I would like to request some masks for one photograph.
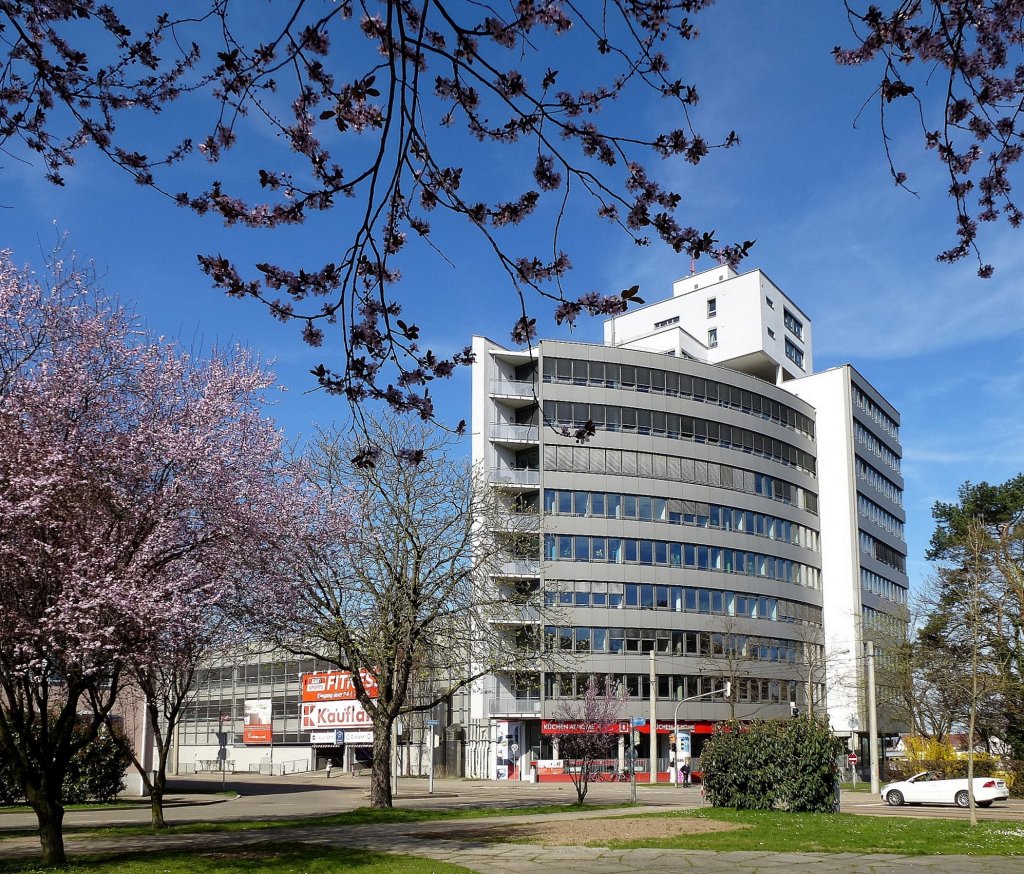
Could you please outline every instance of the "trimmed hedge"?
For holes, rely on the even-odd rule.
[[[701,756],[705,795],[713,806],[755,810],[783,809],[796,812],[830,812],[835,809],[837,772],[836,763],[846,750],[845,741],[832,735],[827,723],[806,716],[788,720],[761,721],[749,724],[731,723],[718,729],[705,743]]]

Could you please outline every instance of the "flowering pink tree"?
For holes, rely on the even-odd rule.
[[[591,674],[579,700],[565,701],[556,710],[555,717],[563,726],[550,737],[558,743],[559,754],[567,763],[567,771],[577,792],[578,804],[584,803],[589,787],[597,772],[595,768],[597,760],[609,758],[616,754],[619,721],[629,696],[625,689],[617,687],[613,676],[609,675],[602,680]]]
[[[273,538],[277,516],[287,516],[289,495],[281,486],[282,438],[262,412],[262,399],[273,380],[240,350],[199,361],[138,331],[129,314],[93,291],[83,273],[56,265],[49,285],[15,269],[8,254],[0,256],[0,468],[0,694],[0,748],[37,815],[45,862],[63,863],[61,782],[69,760],[106,720],[127,677],[167,656],[159,642],[216,614],[263,544]],[[84,718],[88,731],[73,731]]]

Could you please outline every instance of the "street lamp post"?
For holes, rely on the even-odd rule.
[[[650,692],[649,701],[650,737],[649,746],[650,750],[649,771],[649,781],[652,785],[657,783],[657,730],[656,707],[657,683],[655,652],[652,648],[649,655],[649,674]]]
[[[869,727],[870,769],[871,793],[877,796],[880,791],[878,752],[878,737],[875,674],[874,643],[869,640],[866,644],[867,678],[867,702]]]

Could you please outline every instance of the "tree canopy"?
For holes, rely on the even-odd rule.
[[[273,377],[239,349],[199,359],[141,332],[130,314],[94,289],[87,273],[57,264],[48,284],[16,269],[6,254],[0,255],[0,419],[5,437],[0,444],[0,698],[0,749],[38,817],[46,862],[63,862],[61,785],[70,761],[95,735],[112,710],[129,666],[168,656],[162,642],[206,623],[235,585],[254,576],[253,555],[274,538],[282,517],[290,514],[281,436],[261,410]]]
[[[729,123],[705,133],[697,123],[698,84],[678,72],[680,47],[695,40],[710,0],[610,0],[594,4],[533,0],[490,6],[450,0],[282,0],[264,5],[256,21],[246,5],[228,0],[184,0],[158,16],[126,2],[0,0],[0,33],[8,52],[0,73],[0,144],[40,154],[48,178],[60,186],[82,147],[95,147],[137,183],[198,214],[255,230],[300,224],[326,212],[337,229],[331,249],[294,263],[239,264],[221,252],[201,252],[200,267],[228,295],[260,302],[273,317],[297,326],[312,348],[331,342],[312,372],[321,387],[355,401],[377,399],[428,418],[434,413],[429,385],[472,359],[468,348],[442,355],[404,314],[399,279],[425,253],[487,252],[504,271],[513,289],[507,324],[514,342],[527,344],[536,334],[537,308],[551,307],[556,321],[572,323],[581,313],[616,314],[640,299],[635,286],[618,292],[574,288],[568,228],[588,212],[618,227],[640,246],[659,241],[686,255],[736,263],[748,253],[752,241],[726,242],[685,209],[664,161],[696,164],[740,139]],[[1020,156],[1021,0],[901,0],[876,7],[845,0],[852,29],[850,45],[834,49],[839,64],[876,66],[883,141],[894,104],[917,101],[924,147],[933,150],[948,172],[958,241],[939,256],[951,262],[976,253],[981,275],[992,273],[977,248],[977,222],[1021,222],[1011,183]],[[660,103],[655,130],[640,123],[632,108],[651,98]],[[892,176],[900,187],[910,185],[900,157],[889,153]],[[524,242],[523,225],[545,228],[544,244]]]

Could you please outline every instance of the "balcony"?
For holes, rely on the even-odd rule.
[[[523,399],[531,401],[535,399],[538,386],[532,381],[527,381],[500,379],[490,380],[490,395],[495,396]]]
[[[494,576],[515,577],[534,577],[539,576],[540,570],[540,563],[538,559],[519,559],[505,561],[498,565],[494,572]]]
[[[502,514],[493,527],[497,530],[512,534],[529,533],[535,533],[540,530],[541,522],[540,512],[532,512],[510,512],[506,514]]]
[[[530,425],[506,424],[491,424],[488,430],[488,437],[495,442],[520,444],[521,443],[538,443],[540,435],[538,426]]]
[[[538,468],[491,468],[489,476],[489,482],[494,485],[511,486],[527,488],[537,488],[540,484],[540,472]]]
[[[541,701],[537,699],[528,699],[505,697],[500,697],[487,700],[489,716],[517,716],[534,717],[541,715]]]
[[[495,626],[514,628],[525,626],[538,626],[541,622],[541,614],[537,607],[526,604],[515,605],[509,603],[501,609],[501,615],[491,617],[489,621]]]

